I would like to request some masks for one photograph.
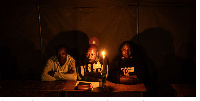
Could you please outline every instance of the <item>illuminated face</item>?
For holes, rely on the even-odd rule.
[[[96,60],[97,52],[97,48],[93,47],[92,47],[90,48],[89,48],[86,56],[89,63],[90,62],[94,62],[95,58]]]
[[[130,58],[132,53],[132,48],[131,50],[130,45],[126,44],[122,46],[124,47],[121,48],[122,55],[126,58]]]
[[[62,48],[58,50],[57,56],[60,61],[66,60],[67,54],[67,52],[65,48]]]

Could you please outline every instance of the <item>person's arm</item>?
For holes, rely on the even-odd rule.
[[[68,80],[73,81],[77,80],[77,74],[73,73],[67,73],[55,72],[55,78],[58,80]]]
[[[120,68],[120,59],[121,57],[120,56],[116,56],[111,63],[111,64],[108,71],[109,71],[108,74],[108,79],[107,77],[108,81],[114,82],[112,83],[117,83],[118,82],[119,70],[118,68]]]
[[[68,65],[68,72],[67,73],[55,72],[55,75],[54,75],[56,79],[63,80],[70,80],[74,81],[77,80],[77,76],[76,72],[75,61],[72,57],[68,57],[68,61],[67,59]]]
[[[47,62],[46,66],[45,67],[41,76],[41,80],[44,81],[54,81],[57,79],[52,75],[54,75],[55,71],[54,73],[53,69],[52,65],[53,67],[53,63],[52,59],[49,59]],[[50,74],[49,75],[49,73],[50,73]]]

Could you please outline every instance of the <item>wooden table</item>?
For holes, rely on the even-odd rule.
[[[92,90],[91,91],[75,90],[76,81],[47,81],[49,82],[41,81],[32,81],[28,80],[26,81],[3,81],[2,87],[0,90],[0,96],[5,97],[11,97],[9,96],[16,97],[41,97],[45,96],[56,97],[62,96],[79,97],[79,96],[86,97],[119,97],[117,96],[124,97],[143,96],[143,94],[146,90],[144,84],[131,85],[117,84],[107,81],[106,84],[107,89],[104,93],[101,89],[101,82],[99,82],[99,88],[95,88]]]
[[[67,81],[51,81],[45,82],[39,81],[23,80],[15,80],[13,81],[4,81],[2,82],[2,86],[0,90],[0,96],[7,97],[41,97],[45,96],[54,97],[60,96],[60,92],[63,91],[63,87],[65,86],[66,82]]]

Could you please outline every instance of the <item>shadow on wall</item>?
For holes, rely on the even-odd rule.
[[[181,65],[181,80],[180,78],[181,83],[192,84],[196,85],[196,32],[195,30],[191,30],[187,37],[184,41],[185,41],[180,47],[180,51],[178,52],[180,57],[184,60],[183,61]]]
[[[173,94],[169,92],[172,91],[173,91],[169,85],[169,84],[174,83],[178,83],[178,81],[180,77],[180,57],[179,59],[176,55],[175,57],[175,49],[173,45],[173,40],[170,32],[165,30],[161,28],[152,28],[144,30],[142,33],[139,34],[139,45],[141,50],[141,54],[142,54],[144,58],[147,63],[148,69],[151,79],[155,81],[162,91],[160,94],[160,96],[174,96],[169,94]],[[136,42],[138,36],[135,36],[135,37],[131,39],[131,41]]]
[[[12,80],[21,79],[20,73],[16,57],[15,57],[11,54],[11,50],[7,47],[9,46],[1,46],[0,52],[2,53],[2,57],[0,58],[2,58],[1,63],[2,61],[0,68],[1,66],[1,69],[0,76],[2,80]]]
[[[69,31],[58,33],[56,37],[51,40],[48,44],[48,45],[45,50],[46,60],[50,57],[56,55],[56,47],[60,45],[65,45],[69,48],[69,52],[68,54],[74,57],[75,60],[79,60],[77,59],[83,60],[83,56],[84,58],[86,51],[87,53],[87,49],[89,45],[89,40],[87,35],[83,32],[76,30],[71,30],[73,31]]]
[[[181,65],[181,77],[180,79],[181,83],[192,84],[196,85],[196,43],[192,42],[189,42],[181,46],[181,51],[179,53],[182,55],[180,56],[184,56],[183,59],[183,61]]]
[[[3,60],[1,64],[1,79],[6,80],[39,80],[42,70],[41,66],[42,60],[42,58],[41,51],[37,50],[34,49],[34,45],[30,40],[22,38],[5,38],[1,40],[1,48],[0,50],[2,54],[2,60]]]

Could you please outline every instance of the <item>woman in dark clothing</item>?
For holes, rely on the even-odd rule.
[[[109,73],[108,80],[115,83],[122,83],[122,77],[130,77],[135,75],[137,76],[136,79],[129,79],[133,81],[128,84],[142,83],[146,84],[147,80],[148,74],[147,70],[146,65],[141,56],[137,45],[129,41],[124,41],[120,46],[119,50],[119,54],[115,57],[111,63],[109,70]]]

